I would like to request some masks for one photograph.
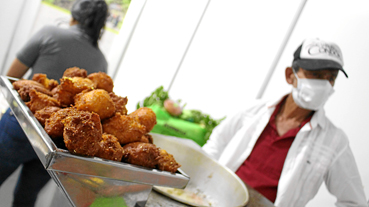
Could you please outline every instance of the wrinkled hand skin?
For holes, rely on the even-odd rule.
[[[74,103],[76,108],[80,110],[83,110],[97,113],[100,117],[101,120],[103,120],[110,117],[114,115],[115,111],[115,106],[109,95],[110,94],[106,91],[101,89],[97,89],[95,90],[84,92],[82,92],[78,94],[74,97]]]
[[[63,121],[64,125],[63,137],[66,148],[73,154],[81,155],[86,156],[95,156],[98,152],[100,147],[99,143],[102,139],[102,128],[100,118],[98,114],[85,111],[76,110],[74,113],[70,113]]]

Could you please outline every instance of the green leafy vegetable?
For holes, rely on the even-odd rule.
[[[183,110],[182,114],[178,117],[180,119],[195,123],[196,123],[206,128],[207,132],[205,136],[204,137],[205,140],[208,140],[213,130],[216,126],[220,124],[221,121],[225,119],[225,117],[221,119],[217,120],[213,119],[210,115],[202,113],[201,111],[197,110]]]
[[[174,117],[176,118],[184,120],[190,122],[198,124],[206,129],[207,131],[206,135],[204,136],[204,140],[208,140],[213,130],[221,121],[225,119],[225,117],[217,120],[212,118],[210,115],[200,112],[202,111],[196,110],[188,110],[184,109],[181,115]],[[144,99],[143,103],[138,103],[137,105],[137,109],[141,107],[146,107],[151,106],[155,104],[161,106],[159,107],[164,107],[164,101],[169,98],[168,92],[164,90],[163,86],[158,87],[155,91],[150,94],[152,95]],[[180,103],[182,101],[180,100],[176,102]],[[186,105],[187,104],[185,104],[182,108]]]
[[[156,104],[160,106],[162,106],[164,105],[164,101],[169,98],[168,93],[169,92],[164,91],[164,90],[163,86],[158,87],[155,91],[150,94],[152,95],[146,98],[145,98],[142,104],[138,103],[136,107],[137,109],[141,107],[145,107],[150,106],[154,104]]]

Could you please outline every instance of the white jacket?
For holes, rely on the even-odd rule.
[[[303,207],[315,196],[323,181],[324,181],[330,193],[334,195],[337,199],[336,206],[340,207],[363,206],[367,207],[366,197],[356,163],[349,145],[348,138],[342,130],[334,126],[330,120],[326,117],[323,109],[315,112],[310,122],[305,125],[298,133],[288,152],[283,168],[279,182],[276,200],[274,205],[281,207]],[[276,106],[280,100],[269,102],[262,102],[232,117],[225,119],[219,126],[214,129],[210,138],[203,148],[208,154],[235,172],[250,154],[258,138],[267,124]]]

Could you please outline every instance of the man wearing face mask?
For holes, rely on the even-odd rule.
[[[247,184],[257,190],[277,206],[290,207],[303,207],[315,196],[324,181],[329,192],[337,198],[336,206],[367,206],[365,194],[359,172],[345,133],[334,125],[325,115],[323,106],[333,92],[333,88],[337,76],[340,70],[347,78],[346,73],[343,68],[343,59],[341,50],[335,43],[323,41],[318,39],[307,39],[295,51],[292,66],[285,69],[286,82],[292,86],[292,92],[277,100],[271,101],[262,101],[244,111],[226,119],[214,129],[212,135],[203,148],[208,154],[233,171]]]

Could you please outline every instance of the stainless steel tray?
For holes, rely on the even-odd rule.
[[[4,76],[0,76],[0,82],[1,90],[11,109],[21,126],[40,160],[53,179],[65,194],[73,206],[82,206],[89,202],[93,202],[96,198],[122,197],[127,206],[144,206],[152,189],[153,185],[177,188],[185,188],[190,179],[185,173],[171,173],[154,169],[150,169],[129,164],[102,159],[95,157],[86,157],[74,155],[65,150],[57,148],[51,139],[29,109],[21,99],[17,91],[12,88],[11,80],[17,80]]]

